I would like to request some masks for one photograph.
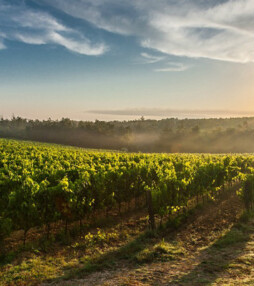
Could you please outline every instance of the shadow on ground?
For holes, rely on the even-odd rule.
[[[241,281],[235,279],[241,279],[241,274],[244,277],[249,274],[254,263],[254,259],[252,256],[248,256],[247,244],[253,240],[254,232],[254,228],[252,218],[254,214],[248,215],[244,214],[236,224],[224,235],[208,248],[200,252],[199,256],[199,260],[195,266],[187,274],[168,282],[167,285],[212,285],[214,282],[216,286],[224,281],[225,285],[232,285],[230,279],[234,280],[235,285],[243,285]]]
[[[218,202],[211,202],[206,204],[204,208],[197,209],[186,217],[182,215],[182,221],[175,222],[167,228],[160,230],[155,234],[149,231],[142,234],[130,242],[116,250],[110,251],[105,254],[98,254],[98,256],[88,260],[80,267],[66,270],[64,277],[60,277],[50,281],[54,284],[64,279],[68,280],[82,278],[84,283],[88,274],[104,270],[113,270],[117,267],[121,273],[120,269],[128,269],[128,272],[134,271],[138,267],[147,263],[158,263],[158,267],[162,266],[164,262],[169,262],[167,265],[169,272],[173,272],[174,264],[183,257],[183,253],[179,247],[175,242],[179,240],[179,234],[183,236],[181,239],[187,241],[184,246],[187,250],[186,259],[188,259],[188,251],[194,253],[198,259],[197,265],[191,263],[188,274],[176,277],[176,275],[172,274],[165,285],[207,285],[218,278],[220,273],[226,269],[235,258],[241,255],[241,252],[251,235],[253,230],[246,224],[237,222],[236,214],[241,211],[241,205],[233,193],[233,201],[237,203],[237,211],[235,205],[232,206],[232,200],[225,199]],[[197,251],[197,248],[210,244],[208,237],[214,235],[214,228],[218,230],[217,237],[221,235],[223,230],[227,230],[235,222],[234,226],[211,246],[202,251]],[[197,235],[199,239],[203,237],[207,241],[200,242],[190,250],[189,248],[193,239],[187,236],[190,235]],[[164,285],[163,282],[153,279],[153,271],[157,271],[148,265],[151,285]],[[166,245],[157,247],[161,242],[164,236]],[[139,273],[137,279],[142,282],[142,273]],[[179,229],[173,229],[179,225],[181,225]],[[165,271],[164,282],[167,275]],[[224,222],[220,221],[226,218]],[[126,277],[129,274],[125,273]],[[214,241],[212,236],[211,240]],[[226,202],[227,206],[224,206]]]

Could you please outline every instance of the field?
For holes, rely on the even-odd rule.
[[[254,230],[252,217],[254,156],[250,154],[213,155],[209,154],[153,154],[98,151],[52,145],[0,139],[0,248],[1,254],[0,285],[37,285],[41,284],[78,285],[207,285],[213,283],[217,285],[239,285],[239,281],[248,285],[253,281],[251,269],[254,261],[251,253],[253,249],[252,239]]]

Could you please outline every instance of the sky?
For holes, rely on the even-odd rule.
[[[66,117],[77,120],[127,120],[141,117],[158,119],[167,117],[192,118],[250,116],[254,115],[254,0],[72,0],[0,0],[0,116],[6,117],[19,116],[31,119],[59,119]]]

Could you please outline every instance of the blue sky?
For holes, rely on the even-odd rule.
[[[0,115],[7,117],[13,115],[40,119],[69,117],[73,119],[92,120],[98,119],[105,120],[138,118],[143,115],[147,118],[177,117],[186,117],[237,116],[254,115],[254,87],[253,83],[254,69],[254,0],[248,0],[109,0],[0,0]]]

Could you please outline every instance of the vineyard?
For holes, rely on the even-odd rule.
[[[253,198],[253,180],[251,175],[254,165],[254,155],[246,155],[170,154],[159,154],[125,153],[94,151],[43,144],[22,142],[2,139],[0,145],[0,234],[1,241],[14,230],[24,230],[24,244],[28,231],[34,227],[45,227],[49,236],[52,223],[59,221],[64,221],[66,233],[69,224],[74,221],[79,221],[81,226],[84,219],[88,218],[99,212],[105,212],[106,217],[114,209],[121,213],[123,206],[130,208],[136,208],[147,205],[150,218],[151,227],[154,228],[154,216],[159,217],[161,221],[178,213],[186,211],[191,201],[204,201],[208,199],[212,199],[222,192],[226,192],[227,186],[244,179],[244,189],[239,193],[245,200],[246,207],[250,209]]]

